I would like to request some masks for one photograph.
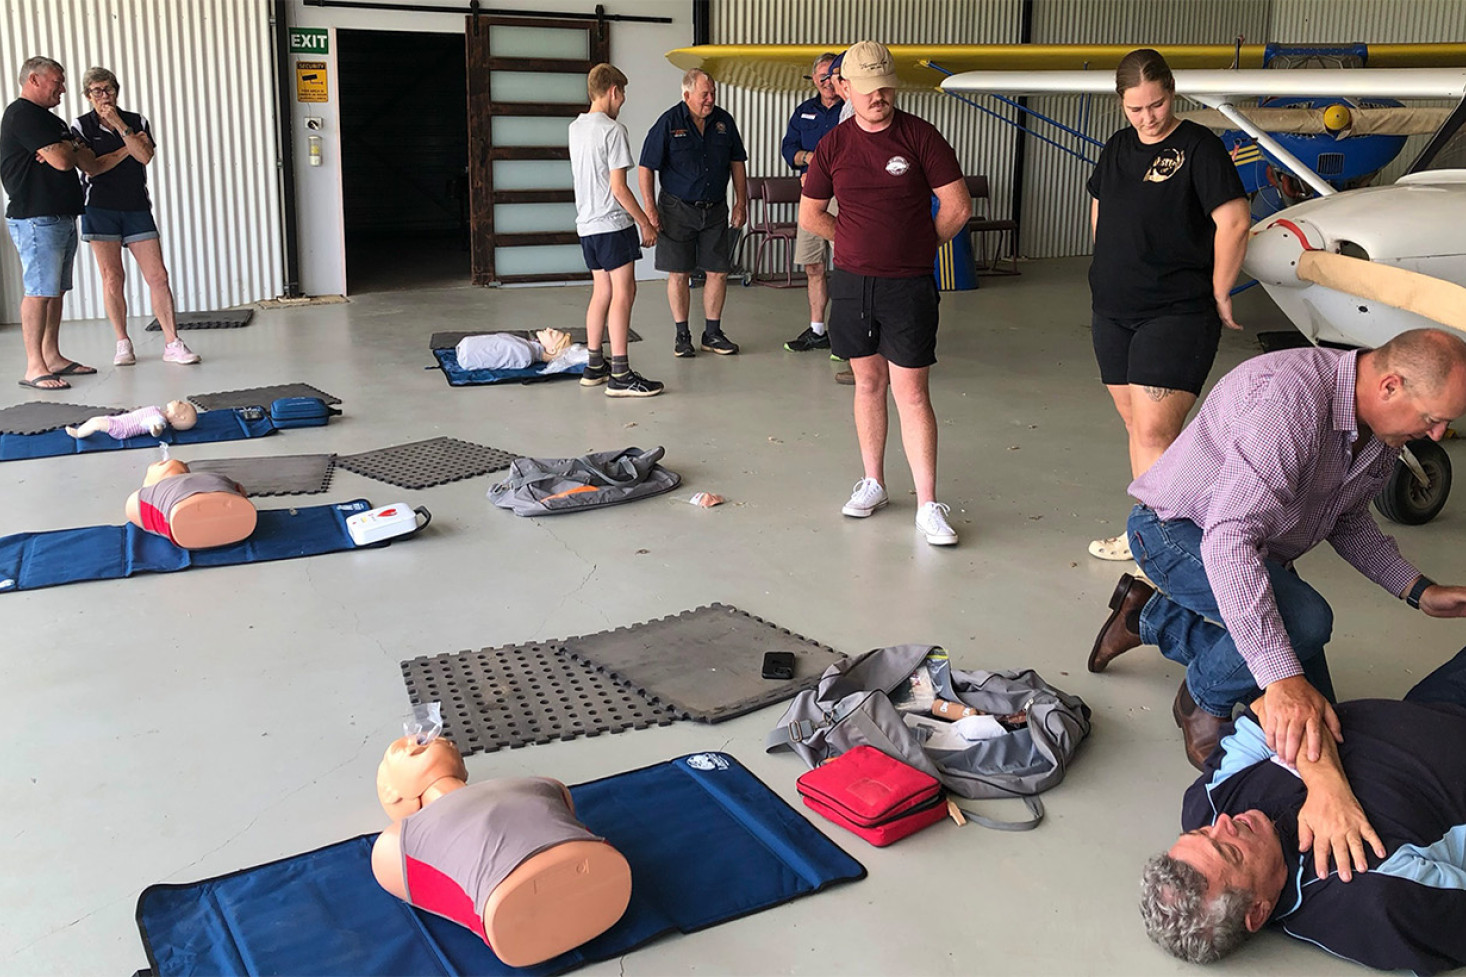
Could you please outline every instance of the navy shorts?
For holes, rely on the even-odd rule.
[[[1214,307],[1209,311],[1131,319],[1117,319],[1092,313],[1092,340],[1103,383],[1108,386],[1133,385],[1176,390],[1199,395],[1210,371],[1218,348],[1222,324],[1218,314]]]
[[[829,274],[831,354],[846,360],[879,354],[895,366],[916,369],[934,365],[940,298],[934,276],[890,278],[854,274],[834,267]]]
[[[589,270],[612,271],[642,258],[638,228],[634,226],[617,231],[590,235],[580,237],[584,259]]]
[[[150,210],[113,210],[87,205],[81,219],[81,238],[85,241],[115,241],[127,245],[140,241],[159,238],[159,233]]]
[[[731,272],[731,237],[727,201],[703,202],[688,202],[662,191],[657,200],[661,226],[656,245],[655,264],[657,270],[675,273],[689,273],[699,270],[717,275]]]

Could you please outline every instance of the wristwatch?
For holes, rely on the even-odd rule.
[[[1420,600],[1427,588],[1435,585],[1435,582],[1422,574],[1417,580],[1405,597],[1406,602],[1414,609],[1420,609]]]

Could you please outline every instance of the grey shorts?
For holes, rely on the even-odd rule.
[[[797,233],[794,256],[794,263],[801,266],[819,263],[829,266],[830,260],[831,242],[807,231],[801,225]],[[835,199],[830,199],[827,212],[832,216],[839,214]]]
[[[705,206],[700,203],[690,203],[662,191],[658,196],[657,205],[661,224],[655,250],[655,266],[657,270],[676,273],[689,273],[699,270],[710,273],[727,274],[731,269],[731,230],[729,226],[729,211],[726,201],[718,201]]]

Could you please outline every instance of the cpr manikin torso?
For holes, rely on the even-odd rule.
[[[459,922],[480,935],[506,965],[527,966],[548,960],[599,935],[620,919],[630,899],[630,870],[621,854],[575,820],[570,795],[561,783],[547,778],[501,779],[467,786],[465,768],[456,747],[441,738],[420,746],[413,737],[403,737],[390,746],[378,771],[378,795],[393,824],[383,831],[373,848],[373,872],[382,887],[415,906]]]
[[[171,459],[149,465],[142,489],[131,494],[126,503],[127,519],[138,527],[166,538],[185,549],[200,549],[238,542],[253,534],[258,515],[240,485],[223,476],[209,472],[192,473],[182,461]]]

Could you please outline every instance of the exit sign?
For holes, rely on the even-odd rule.
[[[289,52],[293,54],[317,54],[324,55],[329,53],[328,30],[324,28],[291,28],[289,32]]]

